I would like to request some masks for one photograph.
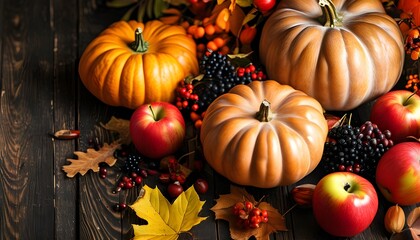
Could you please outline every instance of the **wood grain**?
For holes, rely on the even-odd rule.
[[[43,0],[35,1],[10,1],[6,4],[2,3],[2,53],[1,72],[2,86],[0,119],[1,123],[0,137],[1,153],[0,171],[2,176],[0,205],[2,206],[0,239],[46,239],[54,235],[54,205],[53,148],[47,133],[53,124],[53,117],[50,105],[53,98],[53,35],[50,23],[49,1]]]

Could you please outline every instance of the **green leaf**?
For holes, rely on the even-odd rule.
[[[250,10],[247,14],[243,20],[242,25],[244,25],[251,21],[257,16],[258,10],[255,8],[254,8]]]
[[[137,0],[112,0],[110,1],[106,1],[106,6],[108,7],[119,8],[126,7],[130,5],[134,4],[138,2]]]
[[[139,22],[143,22],[144,16],[145,14],[145,10],[147,10],[143,7],[139,6],[138,8],[137,17],[137,21]]]
[[[161,17],[163,15],[163,11],[167,8],[167,6],[163,0],[155,0],[154,3],[154,17],[157,18]]]
[[[175,6],[188,5],[189,3],[189,1],[187,0],[165,0],[163,1],[170,5]]]
[[[154,4],[154,0],[146,0],[145,5],[146,3],[146,14],[148,18],[153,18]]]
[[[136,5],[132,7],[122,16],[122,17],[121,19],[126,21],[130,20],[131,16],[132,16],[132,14],[136,8],[138,6]]]
[[[236,4],[240,6],[241,7],[248,7],[252,5],[253,4],[253,0],[236,0]]]

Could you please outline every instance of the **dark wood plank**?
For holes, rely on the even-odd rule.
[[[111,168],[106,179],[101,179],[97,173],[90,172],[84,176],[79,178],[79,185],[80,203],[79,207],[80,239],[123,239],[123,227],[122,214],[113,210],[113,206],[121,201],[121,195],[113,193],[118,175],[117,171],[113,172]],[[79,150],[86,150],[89,145],[89,140],[97,137],[100,141],[109,143],[115,140],[108,132],[98,126],[100,122],[106,123],[113,116],[120,117],[120,114],[125,112],[124,109],[109,107],[102,103],[86,90],[79,79],[79,94],[78,99],[79,127],[83,135],[80,139]],[[121,16],[117,10],[106,8],[103,1],[97,1],[93,0],[89,1],[81,0],[79,4],[79,57],[90,41],[113,22],[118,20]]]
[[[77,18],[78,8],[77,2],[73,1],[64,1],[57,0],[51,2],[52,14],[52,18],[51,23],[54,30],[54,96],[52,104],[54,111],[54,131],[65,129],[77,129],[76,98],[77,75],[76,66],[78,54],[77,44],[78,24]],[[68,179],[62,170],[62,166],[68,164],[66,159],[73,157],[72,153],[76,148],[77,140],[63,141],[53,139],[54,148],[55,210],[55,239],[77,239],[78,233],[77,204],[78,200],[77,183],[76,179]]]
[[[52,155],[53,149],[50,139],[46,133],[53,127],[53,118],[51,108],[51,102],[53,98],[53,35],[50,23],[51,18],[50,13],[49,0],[38,0],[34,1],[8,1],[8,4],[1,2],[2,44],[1,84],[2,88],[0,121],[1,120],[0,136],[1,153],[0,170],[2,178],[0,190],[2,211],[1,216],[0,239],[47,239],[54,235],[54,185],[53,172],[54,164]]]

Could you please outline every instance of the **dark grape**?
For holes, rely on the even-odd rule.
[[[343,125],[332,128],[328,134],[328,141],[325,142],[323,155],[321,162],[324,169],[327,173],[339,171],[344,171],[353,172],[372,180],[374,179],[377,164],[382,155],[391,147],[394,145],[391,139],[391,132],[388,130],[381,132],[377,126],[369,121],[367,121],[359,127],[354,127],[350,125]]]

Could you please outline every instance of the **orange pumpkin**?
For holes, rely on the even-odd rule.
[[[287,85],[282,85],[272,80],[265,81],[254,81],[247,85],[238,85],[234,87],[227,93],[219,97],[209,105],[203,120],[200,135],[204,156],[211,167],[234,183],[245,185],[267,188],[294,183],[306,176],[317,166],[321,159],[328,130],[327,123],[323,115],[323,110],[319,102],[300,91],[294,89]]]
[[[175,97],[175,90],[178,83],[190,74],[198,74],[198,62],[196,56],[196,46],[194,41],[186,35],[185,29],[180,26],[167,25],[157,20],[142,23],[134,21],[120,21],[113,24],[105,30],[88,45],[81,57],[79,65],[79,72],[81,80],[88,90],[99,99],[105,103],[114,106],[121,106],[134,109],[143,104],[160,101],[169,102],[173,101]]]
[[[389,91],[396,83],[401,75],[404,61],[404,41],[396,21],[386,14],[380,0],[282,0],[266,22],[263,28],[260,43],[260,61],[265,64],[268,77],[303,91],[318,100],[326,110],[335,110],[339,111],[350,110]]]

